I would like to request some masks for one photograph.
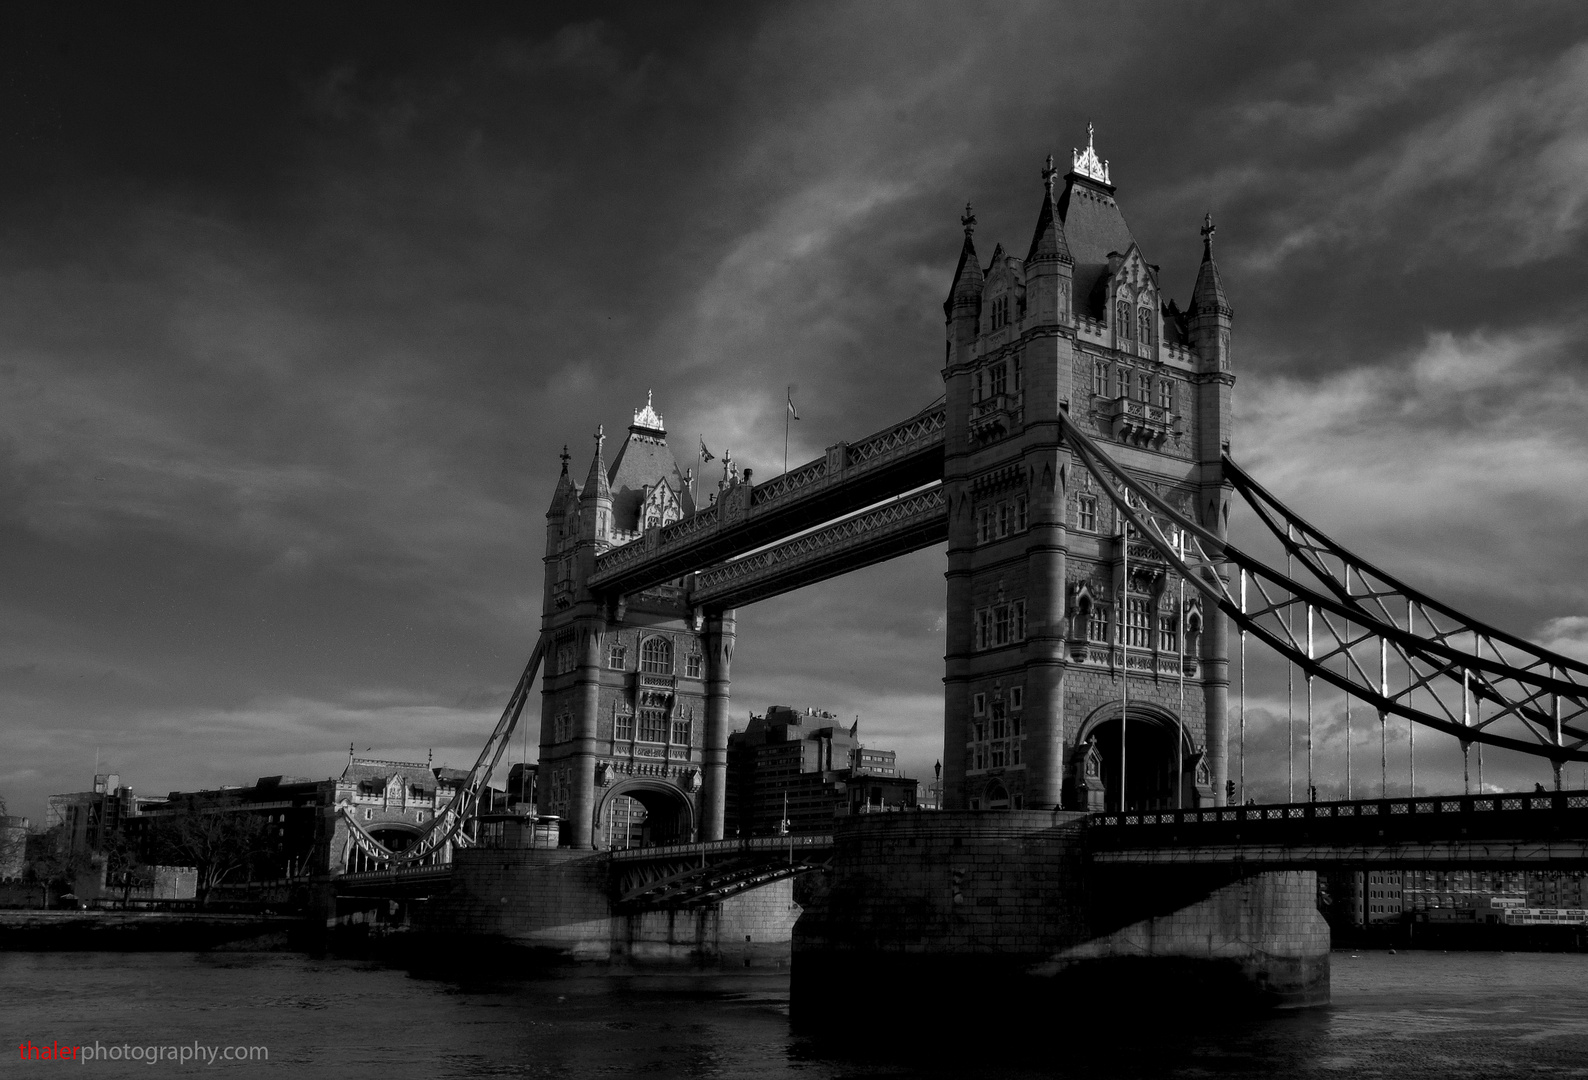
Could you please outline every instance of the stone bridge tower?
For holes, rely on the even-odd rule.
[[[1129,536],[1109,500],[1063,443],[1058,418],[1061,411],[1145,484],[1222,536],[1228,510],[1220,456],[1228,448],[1231,390],[1229,347],[1231,315],[1211,253],[1211,221],[1205,225],[1203,260],[1187,311],[1163,295],[1157,267],[1146,260],[1120,212],[1106,162],[1096,152],[1089,142],[1061,179],[1049,158],[1033,237],[1023,260],[998,245],[984,269],[973,246],[974,215],[966,207],[964,244],[946,305],[946,430],[944,485],[949,514],[944,773],[946,806],[965,809],[1119,806],[1137,807],[1214,804],[1224,801],[1227,654],[1222,615],[1204,609],[1149,546]]]
[[[667,445],[663,419],[648,402],[635,416],[609,469],[601,432],[583,487],[576,488],[568,472],[568,452],[547,516],[542,630],[551,637],[544,664],[540,750],[539,810],[563,818],[563,843],[580,847],[606,847],[635,828],[650,842],[686,841],[721,834],[725,752],[709,753],[707,735],[708,688],[725,748],[727,671],[733,636],[733,612],[697,613],[686,608],[682,582],[655,586],[614,602],[596,596],[587,586],[598,555],[694,512],[690,477],[680,471]]]

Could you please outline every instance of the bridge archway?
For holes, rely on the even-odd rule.
[[[371,838],[393,852],[401,852],[416,843],[421,835],[420,830],[412,826],[398,823],[379,824],[368,832]],[[345,873],[358,873],[386,869],[386,864],[369,856],[349,839],[344,857]]]
[[[1150,705],[1131,704],[1125,716],[1125,811],[1166,810],[1199,805],[1195,768],[1199,757],[1185,729],[1172,713]],[[1120,811],[1121,712],[1118,704],[1099,710],[1083,725],[1073,757],[1077,764],[1078,803],[1084,804],[1087,784],[1101,788],[1101,807],[1082,807]],[[1094,764],[1093,776],[1088,777],[1087,758]]]
[[[593,833],[600,847],[650,846],[693,841],[696,833],[695,809],[691,801],[679,787],[661,780],[635,778],[622,781],[603,790],[597,801]],[[637,804],[643,816],[637,823],[629,817],[633,804]]]

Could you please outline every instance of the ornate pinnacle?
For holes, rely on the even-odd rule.
[[[569,452],[567,444],[565,444],[561,454],[559,455],[561,460],[563,473],[566,474],[568,470],[568,464],[571,456]]]
[[[1202,237],[1206,246],[1210,249],[1211,241],[1216,230],[1210,212],[1205,215],[1204,223],[1200,231]]]
[[[967,202],[964,215],[960,219],[966,235],[968,238],[972,235],[976,222],[976,218],[973,212],[971,204]]]
[[[1042,171],[1042,176],[1047,193],[1051,196],[1057,171],[1054,165],[1054,159],[1051,153],[1047,156],[1044,169]]]
[[[598,446],[598,452],[600,451],[604,443],[604,425],[598,425],[598,429],[594,436]]]

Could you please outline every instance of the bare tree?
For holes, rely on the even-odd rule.
[[[195,796],[185,802],[178,812],[163,820],[155,833],[153,849],[160,863],[195,867],[198,901],[203,906],[214,887],[230,881],[251,881],[256,872],[273,861],[280,845],[264,816],[249,811],[245,804],[223,798]]]

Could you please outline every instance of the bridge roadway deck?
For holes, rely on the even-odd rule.
[[[1094,815],[1085,831],[1089,860],[1095,865],[1242,865],[1257,869],[1304,869],[1358,865],[1438,865],[1571,868],[1588,867],[1588,790],[1419,797]]]

